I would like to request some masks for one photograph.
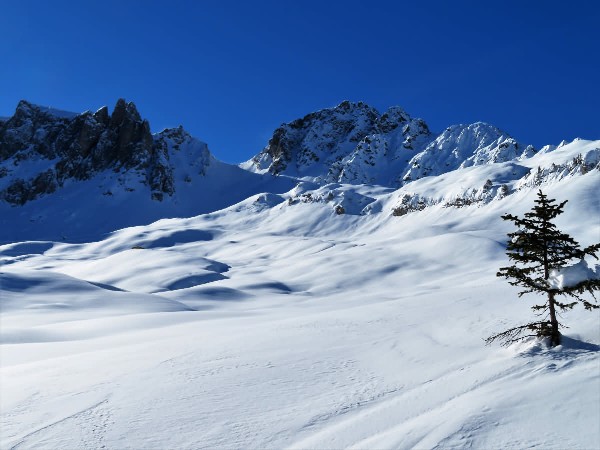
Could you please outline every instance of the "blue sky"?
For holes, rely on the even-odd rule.
[[[344,100],[363,101],[381,110],[399,104],[411,115],[424,118],[434,132],[452,124],[485,121],[498,126],[523,142],[539,146],[577,137],[600,139],[600,2],[592,1],[418,1],[209,1],[33,1],[2,2],[0,33],[2,69],[0,73],[0,116],[10,116],[20,99],[71,111],[81,111],[107,105],[112,109],[119,96],[135,102],[154,131],[181,124],[195,136],[207,142],[218,159],[238,163],[251,157],[265,145],[275,127],[318,109],[333,106]]]

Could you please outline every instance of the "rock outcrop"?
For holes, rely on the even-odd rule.
[[[173,168],[169,162],[174,146],[175,150],[186,140],[194,140],[182,128],[167,130],[152,136],[148,120],[143,120],[134,104],[119,98],[111,115],[105,106],[94,113],[87,111],[80,114],[65,113],[23,101],[19,103],[13,116],[0,122],[0,199],[18,206],[62,187],[69,180],[87,180],[103,172],[126,173],[131,185],[124,188],[134,190],[139,182],[149,186],[153,200],[162,200],[165,195],[173,195],[175,188],[173,180]],[[208,164],[210,159],[206,145],[201,142],[199,157]]]
[[[287,124],[283,124],[275,130],[267,146],[246,165],[249,169],[261,172],[267,171],[273,174],[286,174],[294,176],[323,176],[323,168],[331,165],[347,156],[366,135],[376,132],[380,115],[375,109],[361,102],[355,103],[345,101],[336,107],[315,112]]]

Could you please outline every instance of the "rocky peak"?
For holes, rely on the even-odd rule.
[[[112,126],[119,126],[127,122],[141,122],[142,120],[140,115],[134,103],[132,102],[127,102],[123,99],[119,98],[116,104],[112,114],[110,122]]]
[[[403,109],[397,106],[393,106],[380,116],[377,123],[377,128],[378,132],[383,133],[387,133],[408,122],[411,118]]]
[[[335,107],[315,112],[277,128],[265,149],[243,167],[257,171],[268,171],[274,174],[283,174],[337,182],[397,184],[398,173],[391,177],[391,171],[401,171],[409,160],[432,139],[429,129],[423,120],[413,118],[399,106],[392,107],[382,114],[372,107],[362,102],[351,102],[346,100]]]
[[[407,182],[426,176],[436,175],[460,168],[508,161],[513,159],[532,155],[536,150],[531,146],[524,146],[509,135],[496,127],[482,122],[478,122],[471,124],[463,124],[450,126],[445,130],[422,151],[410,160],[409,167],[402,179]]]
[[[389,186],[397,186],[401,184],[401,179],[400,175],[404,170],[410,158],[425,147],[432,139],[428,126],[422,119],[414,119],[400,107],[390,107],[377,121],[375,133],[365,136],[356,146],[351,153],[346,156],[340,161],[331,165],[327,177],[329,181],[366,184],[377,184]]]
[[[274,174],[286,172],[291,175],[308,176],[317,176],[322,175],[323,167],[341,159],[350,152],[363,137],[376,131],[376,125],[380,115],[377,110],[362,102],[344,101],[335,107],[321,110],[307,115],[302,118],[280,126],[274,132],[267,146],[250,162],[245,166],[252,170],[261,171],[268,171]]]
[[[110,122],[110,117],[107,106],[104,106],[100,108],[94,113],[94,118],[97,122],[102,124],[106,126],[108,126]]]
[[[167,128],[161,131],[158,135],[162,138],[168,139],[172,141],[177,145],[180,145],[186,141],[193,138],[180,124],[178,127],[171,128]]]
[[[24,100],[20,100],[17,106],[14,114],[13,119],[17,121],[26,119],[33,118],[35,114],[40,112],[39,108],[32,104]]]
[[[115,173],[131,173],[130,179],[140,178],[140,182],[151,187],[153,199],[163,199],[162,194],[172,195],[175,189],[172,177],[172,168],[169,163],[169,154],[175,147],[192,138],[180,127],[152,137],[149,123],[141,117],[134,103],[119,98],[111,116],[106,105],[93,113],[87,111],[80,114],[68,113],[32,104],[26,101],[20,101],[13,117],[0,123],[0,199],[15,204],[21,204],[58,189],[69,179],[86,180],[103,171]],[[164,140],[164,136],[169,136],[169,143]]]
[[[44,120],[64,121],[71,119],[78,114],[75,113],[59,110],[55,108],[33,104],[25,100],[21,100],[18,104],[12,119],[16,121],[33,120],[37,121]]]

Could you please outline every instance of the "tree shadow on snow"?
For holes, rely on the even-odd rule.
[[[521,357],[531,357],[541,355],[548,357],[554,360],[566,360],[584,356],[589,356],[600,352],[600,345],[587,342],[571,337],[563,335],[561,338],[561,345],[554,347],[550,347],[547,342],[538,340],[529,348],[525,351],[521,353]]]

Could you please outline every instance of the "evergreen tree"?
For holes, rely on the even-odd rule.
[[[487,345],[497,340],[506,345],[532,336],[549,338],[551,346],[559,345],[561,340],[560,327],[565,327],[557,320],[557,313],[572,309],[577,303],[581,303],[586,310],[592,310],[600,307],[595,301],[594,291],[600,290],[600,279],[586,279],[576,281],[574,285],[560,286],[553,282],[551,276],[570,265],[575,260],[582,260],[587,254],[598,259],[596,254],[600,249],[600,243],[581,249],[580,244],[567,234],[560,231],[552,221],[561,214],[567,201],[557,204],[554,199],[550,199],[540,190],[537,195],[536,205],[521,218],[510,214],[503,215],[502,219],[512,221],[518,229],[508,235],[507,254],[513,265],[499,269],[497,276],[507,278],[510,284],[524,288],[518,295],[533,293],[545,295],[546,299],[544,303],[531,306],[541,320],[516,327],[494,335],[486,339]],[[590,293],[594,300],[588,301],[581,296],[586,292]],[[561,295],[567,298],[564,303],[556,299]]]

